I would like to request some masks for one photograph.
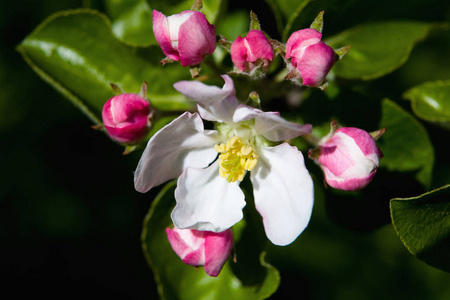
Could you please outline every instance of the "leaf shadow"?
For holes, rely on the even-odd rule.
[[[257,286],[262,287],[268,272],[267,268],[262,265],[260,257],[262,252],[264,252],[267,241],[262,223],[262,219],[259,215],[254,205],[253,190],[250,180],[249,181],[248,175],[241,184],[241,187],[244,192],[247,204],[244,211],[245,226],[240,233],[239,240],[235,241],[236,262],[230,264],[232,270],[235,275],[241,282],[245,286]]]
[[[367,232],[377,229],[391,222],[389,203],[390,199],[401,197],[410,197],[418,195],[424,192],[423,188],[414,177],[416,172],[401,173],[399,172],[389,172],[381,168],[372,181],[364,190],[356,192],[346,192],[328,188],[326,192],[326,210],[329,217],[334,221],[344,227],[351,230]]]

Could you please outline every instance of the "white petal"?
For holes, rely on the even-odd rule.
[[[205,169],[187,168],[179,178],[175,192],[175,197],[177,204],[171,215],[174,226],[180,228],[185,228],[216,232],[220,232],[229,228],[241,220],[243,216],[242,209],[245,206],[244,195],[237,182],[230,183],[219,175],[219,170],[217,161],[209,167]]]
[[[197,102],[198,106],[198,110],[202,118],[206,120],[230,123],[234,112],[238,104],[235,94],[234,85],[232,79],[227,75],[222,75],[222,78],[226,81],[222,89],[216,86],[210,86],[198,81],[181,81],[174,84],[175,89],[187,97]]]
[[[255,169],[251,171],[251,179],[254,189],[255,207],[262,216],[266,234],[268,238],[273,244],[283,246],[292,243],[308,225],[311,216],[314,196],[313,183],[311,178],[304,164],[303,154],[296,148],[285,143],[275,147],[267,148],[260,148],[260,155]]]
[[[149,141],[141,157],[134,175],[134,179],[135,189],[140,192],[146,192],[152,188],[170,179],[178,177],[186,167],[196,167],[200,168],[208,166],[214,159],[218,155],[213,146],[218,140],[218,135],[216,131],[208,130],[204,130],[203,123],[198,114],[186,112],[156,133]]]
[[[301,135],[311,133],[312,127],[310,124],[302,125],[286,121],[276,112],[266,112],[244,105],[239,105],[235,112],[233,119],[234,122],[238,122],[255,118],[255,128],[257,133],[272,141],[280,141],[294,138]]]

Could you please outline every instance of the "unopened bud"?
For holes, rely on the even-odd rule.
[[[320,144],[320,153],[317,161],[320,165],[324,173],[327,184],[334,188],[342,190],[351,191],[359,190],[367,186],[371,181],[375,175],[379,167],[379,162],[383,155],[381,151],[377,146],[375,141],[369,133],[361,129],[350,127],[343,127],[338,129],[326,140]]]
[[[134,144],[141,140],[147,133],[150,127],[150,117],[151,109],[148,101],[147,101],[137,94],[120,94],[108,100],[103,107],[102,115],[104,126],[111,138],[116,141],[127,144]]]
[[[210,24],[203,13],[192,10],[184,11],[178,14],[172,15],[168,17],[153,9],[153,31],[156,39],[165,55],[172,61],[180,61],[182,66],[193,66],[202,63],[204,55],[209,55],[214,52],[216,45],[216,41],[215,26]]]
[[[336,61],[336,55],[333,49],[321,40],[322,34],[315,29],[307,28],[294,32],[289,38],[286,45],[286,54],[285,59],[291,59],[292,66],[298,70],[302,80],[302,84],[313,87],[318,87],[323,84],[328,73]]]
[[[231,47],[231,56],[233,63],[239,71],[250,73],[255,69],[260,68],[262,72],[267,70],[274,56],[273,48],[263,32],[259,30],[252,29],[246,37],[242,38],[239,36],[233,43]]]
[[[191,229],[167,228],[166,232],[169,241],[175,253],[181,258],[184,263],[194,266],[204,266],[205,272],[212,277],[217,277],[228,258],[232,249],[233,239],[232,233],[230,229],[218,233],[207,231],[202,231]]]

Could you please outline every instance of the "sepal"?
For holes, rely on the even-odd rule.
[[[285,77],[286,80],[290,80],[301,79],[301,76],[299,71],[297,71],[299,70],[295,68],[290,71],[289,72]]]
[[[200,74],[200,70],[201,70],[200,64],[192,66],[189,67],[191,76],[193,78],[198,78]]]
[[[123,155],[127,155],[131,153],[137,149],[139,147],[136,145],[127,145],[125,148],[123,153],[121,154]]]
[[[247,105],[256,108],[261,109],[261,103],[259,95],[257,92],[254,91],[250,93],[246,102],[244,103]]]
[[[231,52],[231,50],[232,42],[228,40],[222,35],[217,35],[217,40],[220,46],[225,49],[229,52]]]
[[[380,129],[369,133],[372,137],[374,140],[377,140],[385,133],[386,129],[384,128]]]
[[[196,11],[201,12],[201,11],[203,7],[203,5],[202,0],[195,0],[195,1],[191,8],[192,11]]]
[[[145,80],[142,84],[141,89],[139,95],[144,99],[148,101],[147,93],[148,85],[146,81]]]
[[[270,39],[269,41],[273,49],[274,49],[275,55],[280,55],[284,58],[286,54],[286,48],[285,44],[282,43],[277,40],[273,39]]]
[[[166,57],[164,58],[160,61],[161,66],[162,65],[163,66],[168,63],[171,63],[176,62],[168,57]]]
[[[257,16],[252,10],[250,13],[250,30],[254,29],[255,30],[261,30],[261,28],[259,20],[257,17]]]
[[[351,45],[346,45],[348,46],[345,46],[335,50],[334,51],[338,57],[338,60],[342,59],[349,50],[351,47]]]
[[[320,33],[322,33],[323,25],[323,19],[324,11],[321,11],[317,16],[313,22],[311,23],[310,28],[317,30]]]
[[[110,87],[111,87],[115,95],[125,94],[124,93],[124,92],[119,86],[114,83],[110,83]]]

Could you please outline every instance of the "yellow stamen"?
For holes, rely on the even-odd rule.
[[[224,178],[229,182],[234,182],[237,180],[242,181],[245,175],[245,171],[250,171],[256,166],[258,155],[254,151],[251,145],[247,145],[243,143],[239,137],[235,136],[227,141],[226,144],[222,143],[219,145],[215,145],[214,148],[218,153],[222,153],[219,156],[219,172],[220,176]]]

